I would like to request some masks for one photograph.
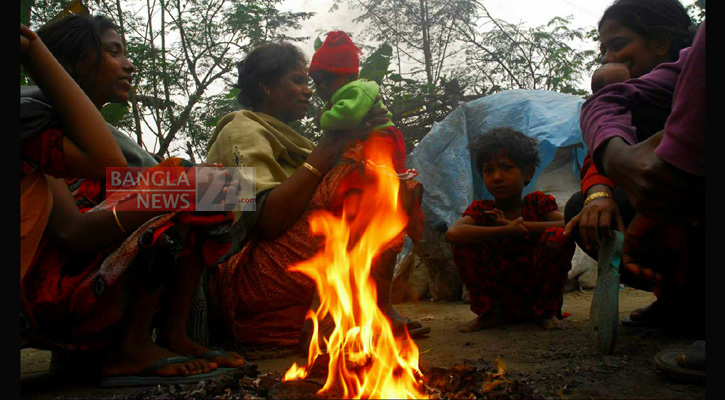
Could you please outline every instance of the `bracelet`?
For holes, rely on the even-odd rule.
[[[609,193],[605,192],[597,192],[590,194],[585,200],[582,206],[585,206],[591,201],[597,198],[601,197],[605,197],[610,198],[612,197]]]
[[[323,174],[313,166],[310,164],[306,162],[303,162],[302,166],[309,170],[312,173],[318,177],[321,178],[323,177]]]
[[[126,234],[127,232],[122,225],[117,215],[116,209],[116,205],[114,205],[112,209],[112,212],[116,223],[119,228],[123,234]]]

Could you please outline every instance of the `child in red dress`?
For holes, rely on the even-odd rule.
[[[553,196],[538,192],[531,193],[522,198],[523,189],[531,180],[540,162],[535,140],[509,128],[496,128],[476,138],[469,146],[477,168],[481,172],[486,188],[495,200],[476,200],[466,209],[461,220],[454,223],[446,233],[446,239],[452,246],[454,260],[460,270],[462,279],[470,293],[471,309],[478,317],[459,327],[460,332],[472,332],[510,322],[536,321],[545,329],[563,329],[561,310],[563,299],[563,290],[575,248],[572,240],[564,234],[564,219]]]

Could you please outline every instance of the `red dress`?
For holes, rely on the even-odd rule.
[[[563,235],[564,228],[550,228],[540,235],[532,234],[519,238],[504,237],[498,239],[494,242],[463,245],[452,245],[454,260],[460,271],[462,279],[470,294],[472,311],[480,316],[495,311],[501,312],[504,320],[511,322],[550,318],[555,315],[561,319],[561,308],[563,301],[563,289],[576,245],[571,238]],[[524,197],[522,215],[526,222],[543,222],[550,212],[559,210],[554,197],[540,192],[534,192]],[[494,200],[482,200],[473,202],[462,215],[471,216],[480,226],[492,226],[489,218],[483,213],[494,209]]]

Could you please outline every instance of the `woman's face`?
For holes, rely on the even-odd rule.
[[[603,22],[599,31],[600,39],[600,47],[603,65],[611,62],[618,63],[628,63],[631,78],[637,78],[649,72],[661,63],[672,61],[669,56],[670,41],[666,39],[657,39],[651,40],[622,25],[616,19],[608,19]]]
[[[295,67],[280,78],[275,84],[268,86],[263,86],[269,95],[261,104],[260,111],[268,113],[283,122],[287,122],[301,119],[305,116],[310,105],[310,99],[313,93],[307,84],[308,80],[307,69],[303,62],[299,61]]]
[[[125,51],[121,38],[115,30],[109,28],[101,36],[103,51],[103,59],[98,61],[95,51],[89,51],[88,55],[78,63],[77,68],[80,85],[94,104],[100,109],[105,104],[111,102],[124,102],[128,100],[132,84],[135,68],[131,62],[126,58]]]

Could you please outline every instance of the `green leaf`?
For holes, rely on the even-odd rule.
[[[321,47],[323,43],[319,37],[318,36],[315,40],[314,45],[314,50],[316,51]]]
[[[390,59],[392,55],[392,47],[386,43],[384,43],[363,62],[361,68],[359,75],[361,79],[366,79],[377,82],[378,84],[382,84],[383,78],[389,73],[388,69],[390,64]]]
[[[231,99],[236,98],[239,94],[241,90],[238,88],[233,88],[229,93],[224,96],[227,99]]]
[[[117,125],[120,120],[129,112],[128,104],[115,103],[111,103],[106,105],[102,108],[101,113],[104,118],[109,124],[113,125]]]

